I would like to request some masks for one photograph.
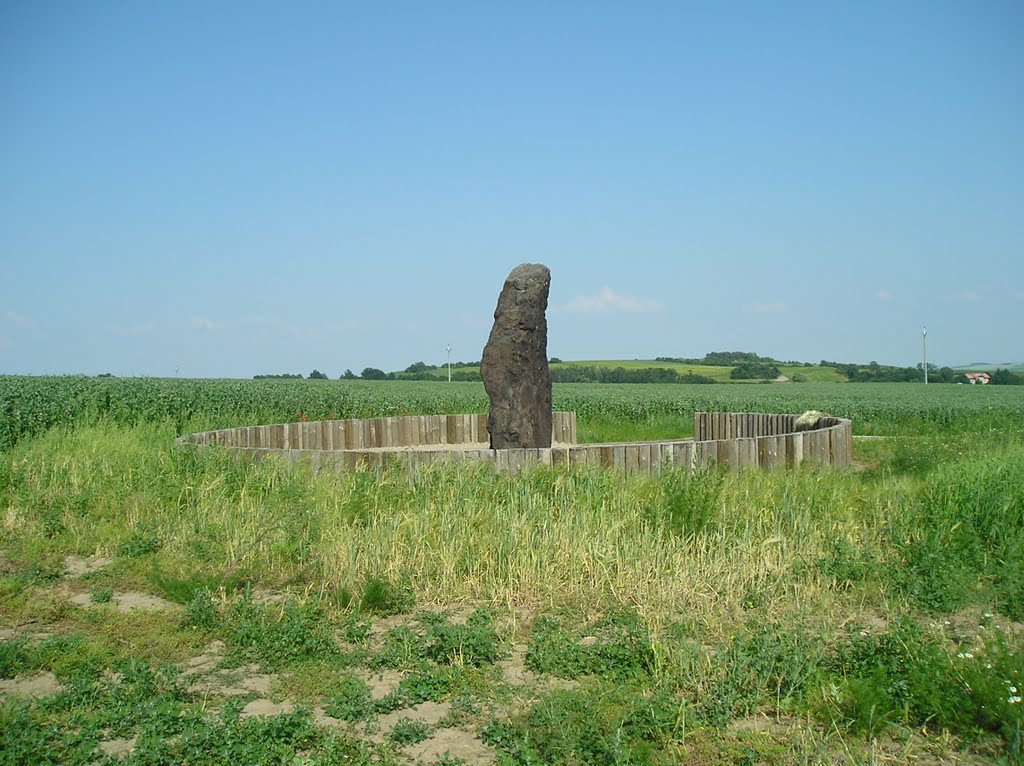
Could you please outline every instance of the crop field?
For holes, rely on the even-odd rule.
[[[856,469],[628,476],[591,466],[538,467],[515,479],[465,463],[320,475],[267,460],[253,466],[222,450],[175,445],[177,435],[212,428],[310,419],[485,411],[488,403],[480,383],[190,380],[0,377],[0,764],[430,764],[569,765],[1024,764],[1024,389],[898,384],[698,385],[558,385],[555,409],[577,411],[582,441],[686,435],[697,410],[796,412],[811,408],[854,419],[855,433],[882,437],[855,442]]]
[[[707,377],[720,382],[729,382],[733,366],[691,364],[654,360],[585,360],[568,362],[553,362],[550,368],[601,367],[612,369],[619,368],[630,370],[653,368],[664,368],[673,370],[682,375],[690,373]],[[796,375],[800,375],[808,382],[842,382],[846,379],[833,367],[786,365],[778,365],[781,374],[791,379]],[[453,366],[453,372],[479,372],[479,366]],[[745,384],[758,381],[731,381]],[[442,366],[440,373],[445,372]]]

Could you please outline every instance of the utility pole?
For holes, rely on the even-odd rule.
[[[451,380],[451,354],[452,348],[450,344],[446,346],[447,354],[448,381],[450,384]]]
[[[922,327],[922,338],[923,356],[924,378],[925,385],[928,385],[928,374],[927,351],[926,343],[927,331],[926,327]]]

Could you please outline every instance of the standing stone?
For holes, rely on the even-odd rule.
[[[541,264],[520,264],[510,273],[500,294],[489,339],[484,349],[481,364],[481,374],[490,402],[488,425],[491,449],[518,448],[545,448],[551,446],[552,428],[551,381],[547,355],[547,326],[545,314],[550,283],[550,270]]]

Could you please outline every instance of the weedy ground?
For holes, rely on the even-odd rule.
[[[27,438],[0,456],[0,764],[188,763],[401,764],[1024,764],[1024,624],[1024,428],[905,427],[887,439],[856,444],[857,470],[627,477],[595,469],[538,469],[514,479],[468,464],[432,466],[414,476],[402,470],[314,476],[267,461],[254,467],[213,448],[202,452],[173,445],[174,423],[161,421],[126,426],[103,420]]]

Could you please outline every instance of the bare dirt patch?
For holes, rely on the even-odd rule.
[[[15,696],[38,698],[46,697],[60,692],[64,688],[59,682],[54,674],[49,672],[41,672],[13,679],[0,680],[0,697]]]
[[[370,690],[372,699],[376,701],[384,698],[398,687],[403,675],[400,671],[389,669],[375,671],[360,668],[352,671],[354,675],[358,677],[366,683]]]
[[[446,702],[435,702],[427,701],[412,707],[400,709],[379,717],[377,722],[381,733],[388,733],[400,719],[406,718],[425,722],[431,726],[436,726],[440,720],[446,716],[451,710],[451,705]]]
[[[108,557],[96,556],[85,558],[73,555],[65,558],[64,565],[65,567],[64,576],[68,578],[74,578],[83,576],[104,569],[113,563],[113,559]]]
[[[126,613],[136,610],[176,610],[180,608],[177,604],[157,596],[134,591],[113,592],[108,603],[95,603],[90,593],[79,593],[71,596],[70,601],[77,606],[87,609],[104,607],[112,603],[118,612]]]
[[[436,732],[422,742],[406,748],[404,753],[419,762],[430,764],[437,762],[445,754],[452,758],[458,759],[472,766],[483,766],[495,763],[496,759],[494,751],[484,744],[473,731],[459,728],[450,728]]]
[[[285,700],[280,703],[275,703],[268,699],[262,698],[251,701],[247,704],[240,713],[240,717],[245,718],[256,716],[273,716],[282,713],[289,713],[294,710],[294,706],[290,701]]]
[[[505,683],[511,686],[522,686],[535,680],[537,676],[526,668],[525,660],[527,648],[524,644],[517,644],[512,647],[510,656],[498,663],[502,673],[502,678]]]
[[[136,743],[136,737],[128,739],[117,739],[101,741],[99,745],[103,753],[109,756],[120,757],[129,754],[134,750]]]

